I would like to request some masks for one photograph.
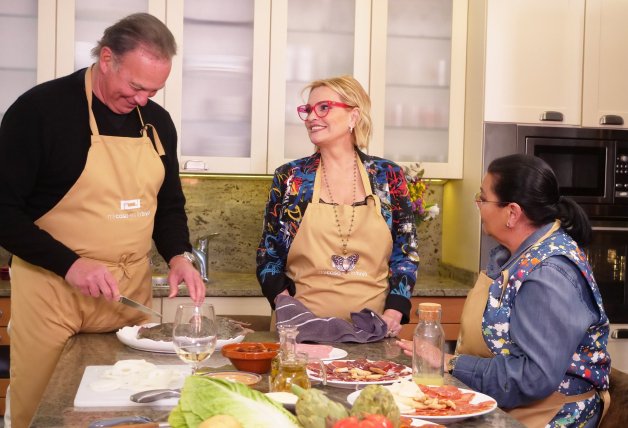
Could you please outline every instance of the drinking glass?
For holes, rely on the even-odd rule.
[[[192,374],[195,374],[201,363],[210,357],[216,348],[217,338],[217,326],[215,320],[214,306],[206,303],[200,304],[196,304],[190,303],[178,305],[175,317],[173,329],[173,342],[175,350],[180,359],[189,364],[192,368]]]

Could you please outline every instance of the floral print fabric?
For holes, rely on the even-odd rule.
[[[590,326],[572,357],[572,361],[556,391],[566,395],[575,395],[585,392],[581,386],[589,384],[600,391],[608,389],[608,378],[610,367],[610,358],[606,351],[609,329],[609,321],[604,310],[600,293],[585,255],[568,234],[559,229],[546,239],[534,245],[525,251],[517,263],[508,269],[508,282],[503,286],[504,276],[498,277],[489,288],[489,300],[483,316],[483,333],[487,344],[494,354],[509,355],[513,344],[509,333],[510,313],[518,292],[530,272],[547,258],[554,256],[564,256],[577,266],[589,285],[600,314],[598,321]],[[567,404],[562,409],[548,426],[582,426],[598,413],[600,403],[599,396],[595,398]],[[571,382],[574,378],[588,381],[586,382]]]

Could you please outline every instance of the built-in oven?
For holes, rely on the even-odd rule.
[[[619,323],[628,324],[628,273],[627,269],[628,253],[628,221],[609,221],[593,220],[592,224],[593,230],[593,240],[585,249],[603,298],[605,309],[612,323]]]

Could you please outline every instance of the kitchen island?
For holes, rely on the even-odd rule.
[[[72,405],[85,368],[92,365],[112,365],[119,360],[132,359],[144,359],[155,364],[182,364],[175,354],[161,354],[135,350],[124,345],[119,341],[114,333],[107,334],[80,334],[73,337],[67,343],[34,417],[31,427],[86,427],[95,420],[122,416],[135,415],[147,416],[157,421],[166,421],[170,408],[145,405],[130,407],[106,408],[76,408]],[[385,359],[405,364],[410,364],[410,358],[402,354],[394,339],[385,339],[384,341],[368,344],[334,344],[348,352],[347,358]],[[520,427],[524,426],[499,409],[486,415],[447,425],[452,428],[461,427]],[[218,350],[208,361],[211,371],[235,370]],[[347,405],[346,398],[351,390],[332,387],[316,386],[326,392],[332,398]],[[246,336],[246,341],[276,341],[276,334],[268,332],[256,332]],[[253,387],[262,391],[267,391],[267,376],[263,376],[263,380]],[[464,387],[461,383],[447,374],[446,382]]]

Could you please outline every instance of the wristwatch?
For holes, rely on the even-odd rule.
[[[184,251],[186,252],[184,252],[173,257],[182,257],[189,261],[190,263],[195,264],[196,260],[195,256],[190,252]]]
[[[455,368],[456,363],[459,356],[460,355],[456,354],[448,361],[447,366],[447,372],[450,374],[452,374]]]

